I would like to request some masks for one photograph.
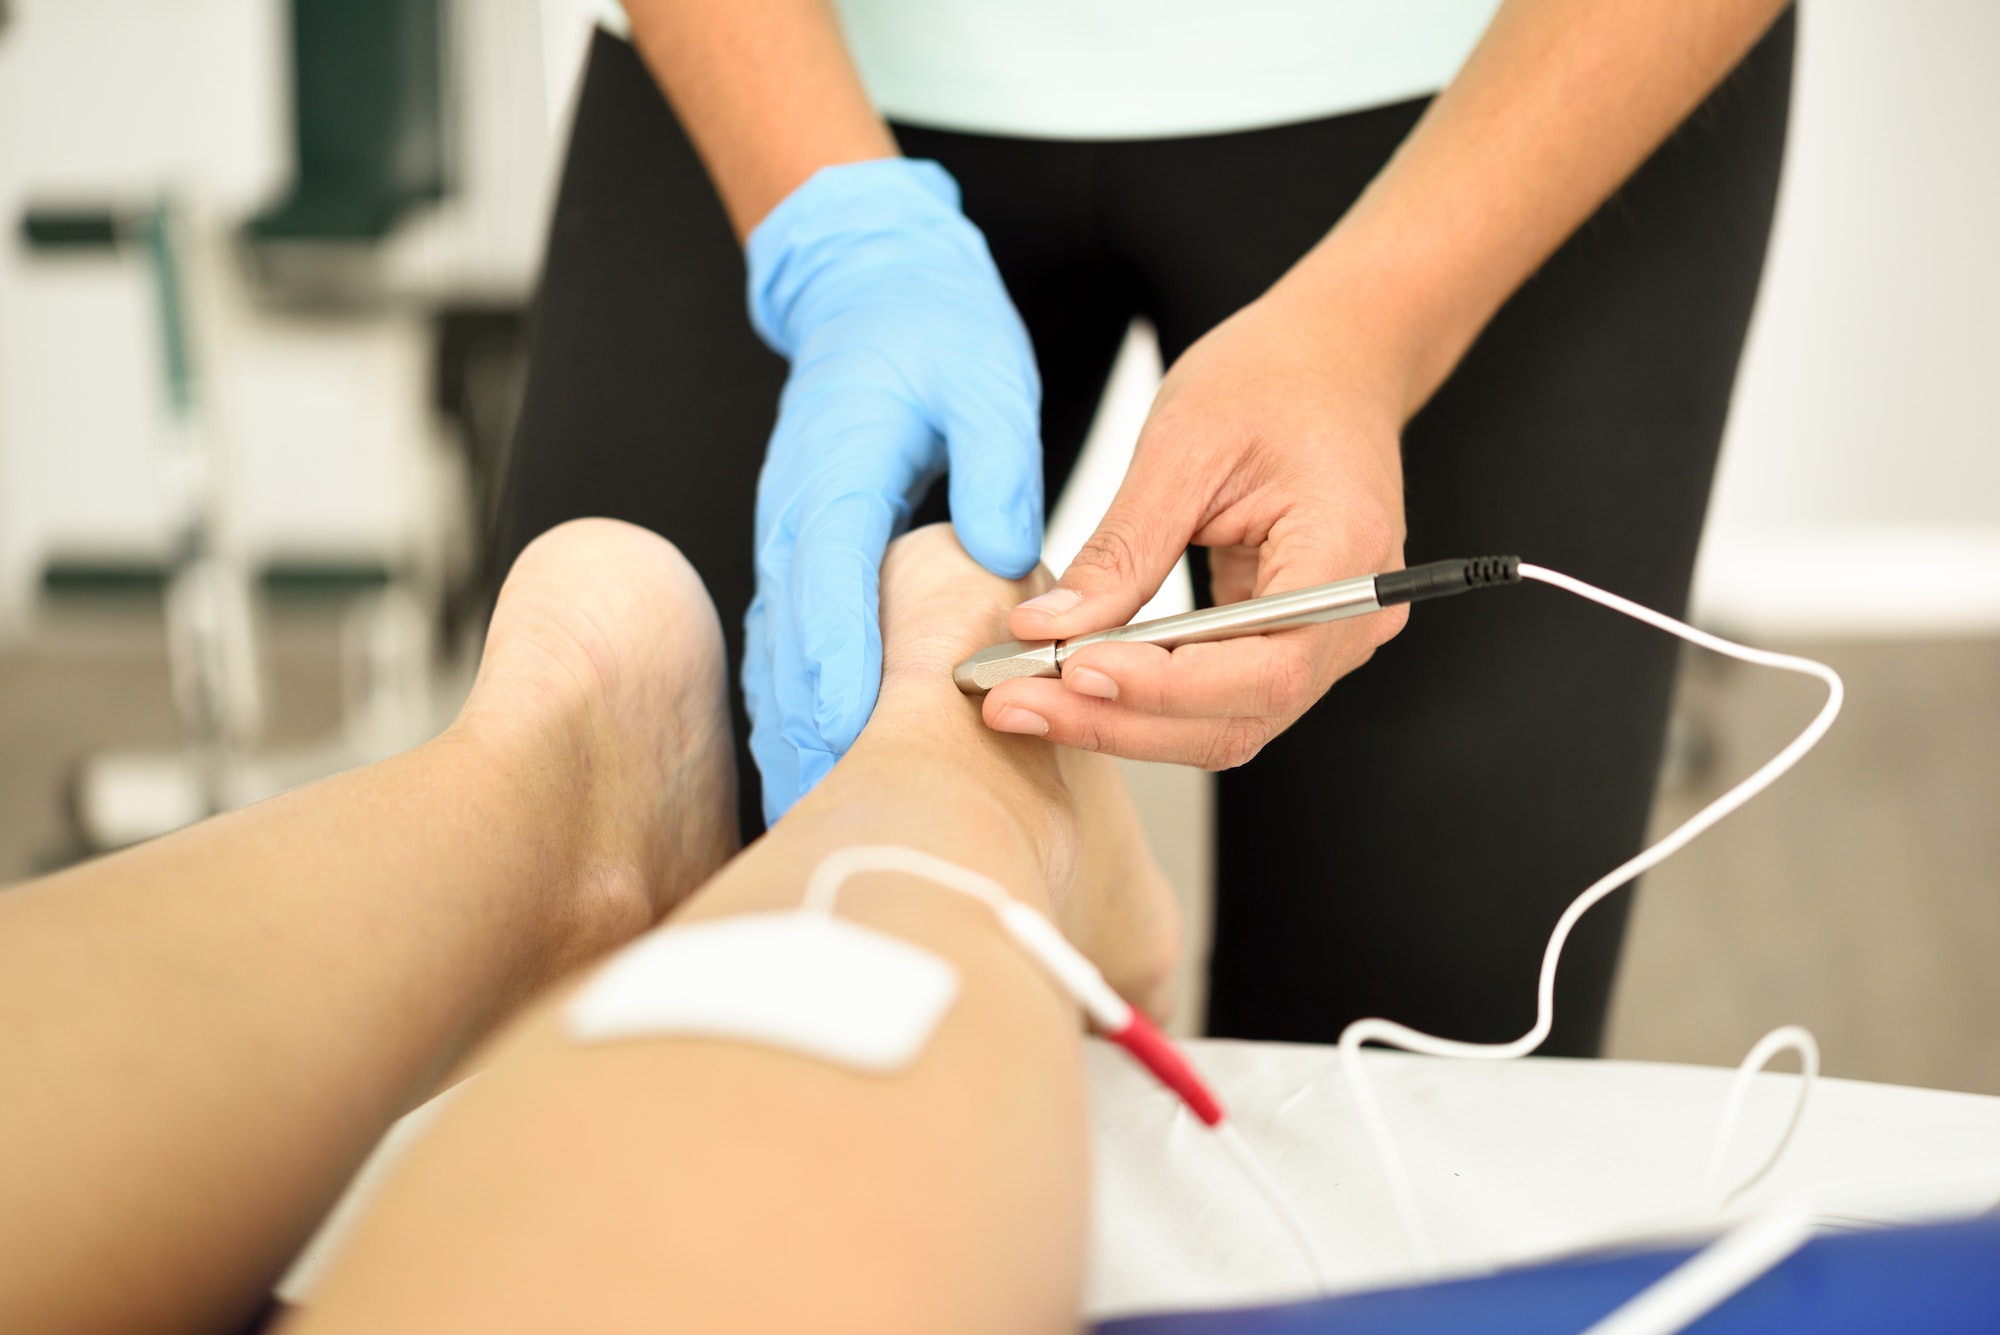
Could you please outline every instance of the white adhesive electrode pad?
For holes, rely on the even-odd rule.
[[[868,1072],[893,1073],[907,1068],[920,1054],[959,992],[959,974],[947,960],[897,938],[817,912],[788,911],[730,917],[656,932],[617,953],[581,990],[566,1008],[569,1034],[580,1043],[667,1036],[719,1038],[769,1046]]]

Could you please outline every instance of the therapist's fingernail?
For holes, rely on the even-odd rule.
[[[997,731],[1036,736],[1046,736],[1050,728],[1049,721],[1037,714],[1024,708],[1009,706],[1000,711],[992,725]]]
[[[1117,700],[1119,692],[1118,684],[1104,672],[1084,666],[1074,666],[1065,675],[1065,683],[1073,690],[1086,695],[1107,700]]]
[[[1057,588],[1018,604],[1020,609],[1038,611],[1053,617],[1060,616],[1076,607],[1082,600],[1082,595],[1070,589]]]

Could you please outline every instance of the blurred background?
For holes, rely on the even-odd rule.
[[[543,230],[595,0],[0,0],[0,882],[16,880],[414,744],[451,717],[477,658],[483,537],[512,432]],[[1829,1074],[2000,1093],[2000,394],[2000,167],[1990,145],[2000,122],[2000,9],[1984,0],[1916,0],[1892,7],[1831,0],[1805,6],[1780,218],[1734,409],[1697,584],[1695,619],[1716,631],[1827,659],[1848,678],[1848,713],[1797,772],[1643,885],[1612,1018],[1610,1056],[1731,1064],[1773,1024],[1801,1021],[1819,1033]],[[1696,656],[1685,673],[1655,822],[1674,822],[1782,746],[1815,707],[1815,686]],[[1117,482],[1160,368],[1148,330],[1133,328],[1077,479],[1052,516],[1048,558],[1058,568],[1089,531]],[[1151,830],[1197,926],[1183,1012],[1197,1016],[1210,797],[1200,773],[1129,766]],[[1162,592],[1155,613],[1187,606],[1185,582]]]

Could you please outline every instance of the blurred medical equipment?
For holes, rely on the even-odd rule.
[[[164,605],[170,677],[188,742],[183,756],[99,756],[86,760],[75,795],[75,807],[88,844],[99,848],[120,846],[230,807],[239,753],[259,733],[264,711],[248,573],[220,480],[227,468],[222,438],[206,401],[195,331],[205,282],[197,270],[183,210],[163,199],[140,211],[29,211],[22,224],[29,247],[44,251],[137,249],[149,267],[170,422],[168,476],[178,521],[171,542]]]
[[[259,747],[267,712],[253,569],[234,489],[229,486],[230,446],[212,401],[223,357],[208,332],[218,322],[228,256],[226,235],[183,202],[162,200],[143,210],[35,209],[22,220],[23,235],[36,253],[138,253],[149,269],[169,420],[167,477],[173,525],[163,599],[170,678],[186,742],[171,752],[108,750],[84,757],[75,774],[68,806],[82,852],[119,848],[343,769],[407,749],[436,731],[439,710],[433,698],[440,574],[419,565],[393,573],[378,591],[351,603],[342,628],[343,723],[335,737],[286,751]]]
[[[525,361],[525,306],[539,244],[548,150],[536,5],[449,5],[446,0],[288,0],[289,43],[273,49],[289,63],[291,142],[278,202],[257,211],[210,194],[215,177],[168,157],[130,186],[56,187],[28,206],[21,228],[38,288],[67,303],[142,263],[148,280],[146,359],[105,357],[88,382],[119,398],[157,399],[162,411],[113,416],[117,439],[81,430],[52,482],[49,512],[65,516],[22,544],[49,590],[76,607],[79,594],[162,585],[168,659],[184,744],[160,751],[113,746],[81,759],[66,795],[74,855],[118,847],[417,743],[448,719],[468,677],[485,585],[477,540],[494,505]],[[319,621],[330,606],[338,617],[339,724],[329,733],[281,748],[269,743],[268,627],[258,611],[268,592]],[[92,467],[164,479],[142,505],[97,502]],[[36,383],[35,421],[66,424],[58,390]],[[130,153],[109,167],[79,168],[82,180],[134,175]],[[48,23],[34,35],[66,57],[64,26]],[[151,450],[158,419],[167,465]]]
[[[293,180],[284,197],[249,221],[245,229],[255,263],[291,277],[266,276],[271,285],[299,290],[319,287],[324,298],[342,304],[356,299],[354,268],[367,269],[374,255],[363,247],[382,241],[414,209],[446,198],[449,148],[445,93],[445,18],[440,0],[291,0],[289,7],[293,93]]]

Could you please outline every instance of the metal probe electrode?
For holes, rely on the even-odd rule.
[[[1167,648],[1282,630],[1376,612],[1395,603],[1416,601],[1489,586],[1519,583],[1518,557],[1485,557],[1442,561],[1398,571],[1352,578],[1092,633],[1064,641],[1029,643],[1011,641],[984,648],[953,668],[954,683],[965,693],[979,696],[1008,679],[1061,676],[1061,665],[1076,651],[1097,643],[1145,643]]]

